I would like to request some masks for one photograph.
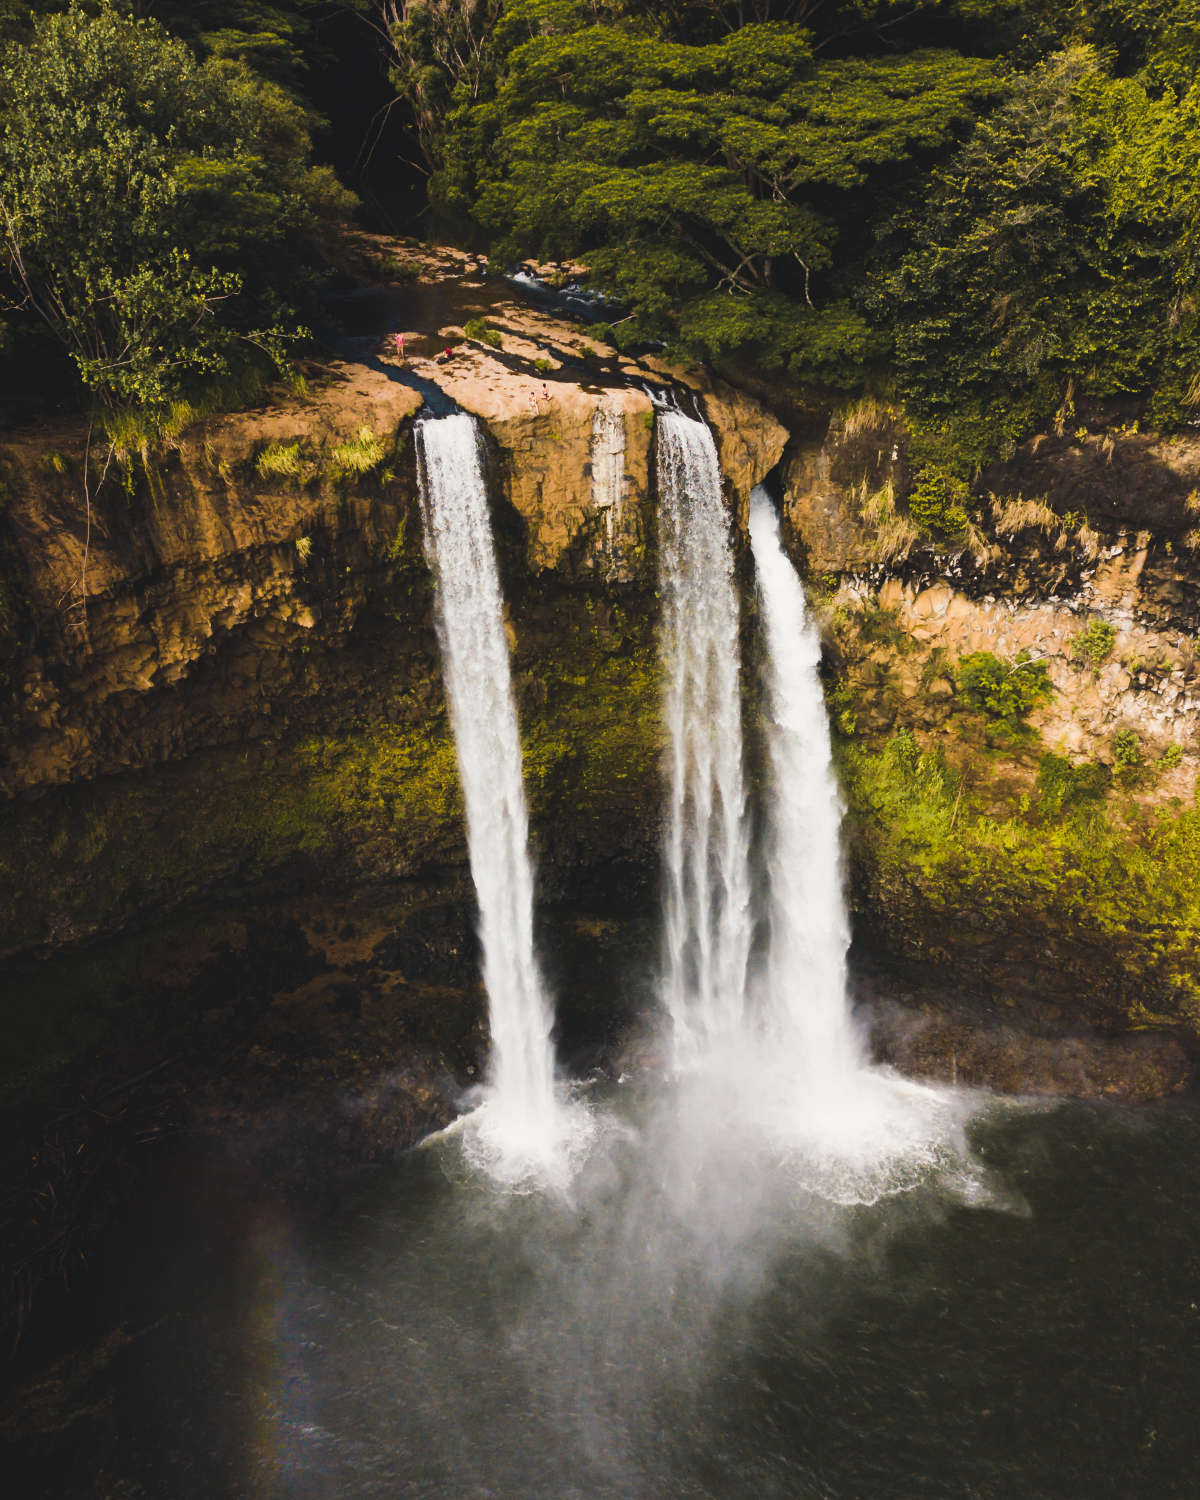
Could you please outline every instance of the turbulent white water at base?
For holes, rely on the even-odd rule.
[[[482,1103],[467,1123],[468,1147],[495,1177],[515,1185],[569,1177],[572,1157],[588,1127],[586,1113],[565,1101],[556,1087],[550,1005],[535,956],[533,933],[533,881],[519,739],[501,597],[477,427],[472,416],[459,414],[417,424],[418,470],[426,554],[437,585],[437,622],[448,705],[465,803],[471,871],[477,892],[484,981],[488,996],[492,1047],[488,1085]]]
[[[660,578],[663,598],[662,650],[666,682],[666,717],[671,744],[664,922],[664,1002],[672,1023],[676,1065],[687,1066],[709,1054],[722,1038],[736,1037],[744,1023],[745,978],[752,933],[745,824],[739,684],[739,617],[728,516],[722,499],[720,467],[708,426],[674,411],[659,411],[657,425]]]

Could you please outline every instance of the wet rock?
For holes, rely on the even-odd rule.
[[[1160,1034],[1111,1035],[1067,1031],[1038,1033],[974,1016],[955,1014],[954,1007],[926,1002],[911,1006],[877,999],[866,1012],[874,1058],[910,1076],[1007,1093],[1147,1101],[1184,1092],[1194,1085],[1196,1072],[1192,1056],[1176,1038]]]

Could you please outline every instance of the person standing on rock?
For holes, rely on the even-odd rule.
[[[394,336],[397,353],[397,356],[401,364],[405,364],[405,336],[401,333],[397,332]]]

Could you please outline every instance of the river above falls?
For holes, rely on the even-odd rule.
[[[50,1374],[34,1379],[4,1419],[20,1496],[206,1497],[672,1497],[993,1497],[1159,1497],[1194,1494],[1195,1398],[1200,1386],[1200,1108],[1177,1101],[1136,1110],[1077,1104],[1049,1108],[982,1101],[964,1127],[970,1153],[933,1162],[905,1192],[840,1207],[810,1190],[782,1158],[744,1150],[732,1130],[722,1152],[720,1119],[704,1124],[704,1159],[687,1160],[693,1122],[634,1083],[601,1102],[608,1135],[569,1195],[504,1196],[468,1169],[453,1138],[354,1177],[331,1206],[287,1203],[227,1164],[175,1162],[163,1195],[129,1223],[91,1270],[90,1325]]]

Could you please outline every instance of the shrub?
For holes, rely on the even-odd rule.
[[[903,560],[920,538],[919,529],[909,516],[899,514],[896,509],[893,483],[889,479],[879,489],[865,494],[859,509],[859,520],[869,532],[872,557],[875,562],[893,562]]]
[[[407,285],[417,281],[421,273],[421,267],[419,263],[406,259],[389,252],[381,256],[379,266],[381,273],[392,282]]]
[[[533,366],[536,372],[542,375],[548,375],[554,370],[555,366],[551,360],[544,358],[539,358],[534,361]]]
[[[1049,536],[1052,532],[1068,529],[1065,520],[1059,518],[1043,499],[1019,497],[997,498],[993,512],[993,526],[997,535],[1013,537],[1027,530],[1041,531]]]
[[[1170,770],[1178,768],[1182,761],[1182,749],[1178,743],[1173,743],[1166,748],[1159,760],[1159,766],[1165,770]]]
[[[911,730],[902,729],[887,742],[886,753],[898,768],[909,773],[915,772],[920,762],[921,754],[919,743]]]
[[[1094,618],[1088,624],[1085,630],[1072,641],[1071,655],[1080,666],[1089,664],[1097,671],[1113,652],[1116,639],[1116,628],[1106,620]]]
[[[863,640],[892,648],[898,651],[907,651],[911,645],[911,639],[902,624],[898,608],[888,608],[881,605],[876,598],[864,604],[859,617],[859,630]]]
[[[1103,798],[1109,779],[1107,767],[1091,762],[1073,763],[1066,757],[1048,751],[1040,758],[1037,782],[1038,810],[1046,817],[1056,817],[1090,802],[1096,802]]]
[[[831,688],[827,696],[827,704],[834,728],[838,734],[848,737],[853,736],[857,730],[857,695],[847,683],[840,683]]]
[[[968,506],[971,498],[968,485],[948,470],[938,465],[927,465],[918,472],[914,487],[908,498],[909,514],[922,531],[936,540],[955,542],[965,539],[969,524]]]
[[[386,549],[386,556],[389,561],[395,563],[404,560],[407,544],[407,518],[402,515],[397,524],[396,530]]]
[[[502,338],[498,331],[489,327],[484,319],[469,319],[464,326],[464,332],[467,337],[489,347],[498,348],[502,346]]]
[[[1024,721],[1033,708],[1053,695],[1053,688],[1044,662],[1033,658],[1028,651],[1023,651],[1011,662],[1006,662],[991,652],[982,651],[969,654],[959,660],[957,671],[958,688],[966,704],[1011,738],[1017,736],[1025,727]]]
[[[1113,737],[1112,746],[1113,763],[1118,780],[1125,785],[1133,784],[1138,778],[1143,767],[1143,755],[1139,738],[1133,730],[1119,730]]]
[[[260,452],[256,461],[256,469],[261,478],[284,478],[301,480],[305,477],[306,467],[299,440],[289,444],[273,443]]]

